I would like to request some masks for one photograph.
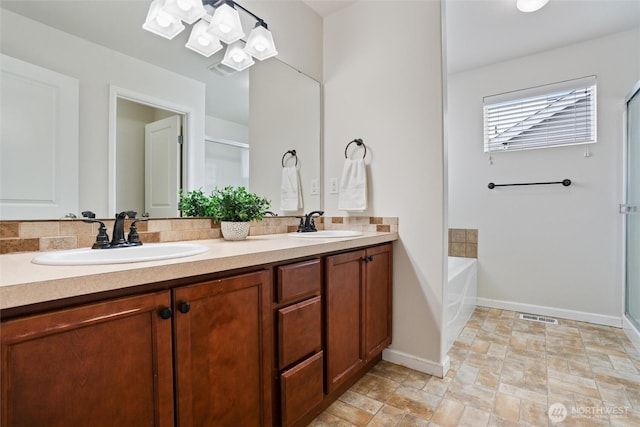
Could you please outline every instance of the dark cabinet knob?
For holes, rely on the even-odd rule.
[[[159,311],[159,314],[162,319],[169,319],[172,315],[173,312],[171,308],[167,307],[165,307]]]
[[[365,256],[362,260],[366,263],[373,261],[373,256]]]
[[[188,313],[190,310],[190,303],[185,301],[185,302],[180,303],[178,308],[181,313]]]

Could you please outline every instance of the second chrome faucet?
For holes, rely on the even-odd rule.
[[[312,211],[303,217],[299,215],[300,223],[297,232],[316,232],[317,230],[315,224],[314,216],[320,216],[324,214],[324,211]]]

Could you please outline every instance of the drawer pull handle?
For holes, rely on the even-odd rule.
[[[185,302],[180,303],[179,307],[178,307],[180,312],[184,314],[188,313],[190,310],[190,303],[185,301]]]
[[[159,313],[160,317],[165,320],[169,319],[172,315],[173,312],[171,308],[167,307],[164,308],[159,311]]]

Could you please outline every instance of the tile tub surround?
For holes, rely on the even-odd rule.
[[[449,256],[473,258],[478,258],[478,229],[464,229],[450,228],[448,231],[448,254]]]
[[[79,220],[0,221],[0,254],[19,252],[62,250],[89,247],[95,242],[99,224],[95,223],[89,224]],[[152,219],[147,222],[139,222],[136,226],[142,242],[147,243],[214,239],[221,238],[220,225],[209,218],[176,218],[174,219]],[[363,231],[398,232],[398,219],[393,217],[321,217],[316,219],[317,229],[345,229]],[[249,235],[254,236],[293,232],[297,230],[299,219],[292,217],[266,217],[261,221],[252,222]],[[114,220],[103,220],[110,236],[113,228]],[[131,220],[126,220],[124,229],[128,232]]]
[[[387,427],[432,426],[636,426],[640,425],[640,355],[621,329],[561,319],[554,326],[520,319],[517,312],[478,307],[449,352],[452,367],[443,379],[384,361],[378,364],[311,423],[312,427],[343,426],[383,426]],[[567,409],[566,420],[557,423],[549,418],[549,409],[560,405]]]

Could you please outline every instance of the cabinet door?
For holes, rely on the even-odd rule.
[[[266,270],[174,289],[174,335],[176,366],[177,419],[180,426],[258,426],[271,424],[271,389],[270,376],[272,336],[269,313],[270,291],[270,273]]]
[[[366,255],[364,290],[364,349],[367,362],[378,354],[391,343],[392,276],[392,245],[384,245],[368,249]]]
[[[362,348],[362,323],[361,286],[363,270],[364,251],[355,251],[326,258],[326,296],[325,300],[326,338],[326,345],[327,373],[326,380],[327,394],[334,390],[365,364],[365,360]]]
[[[2,322],[1,346],[2,350],[2,425],[7,426],[173,426],[173,399],[171,321],[161,319],[158,310],[170,307],[170,293],[167,291],[126,298]]]

